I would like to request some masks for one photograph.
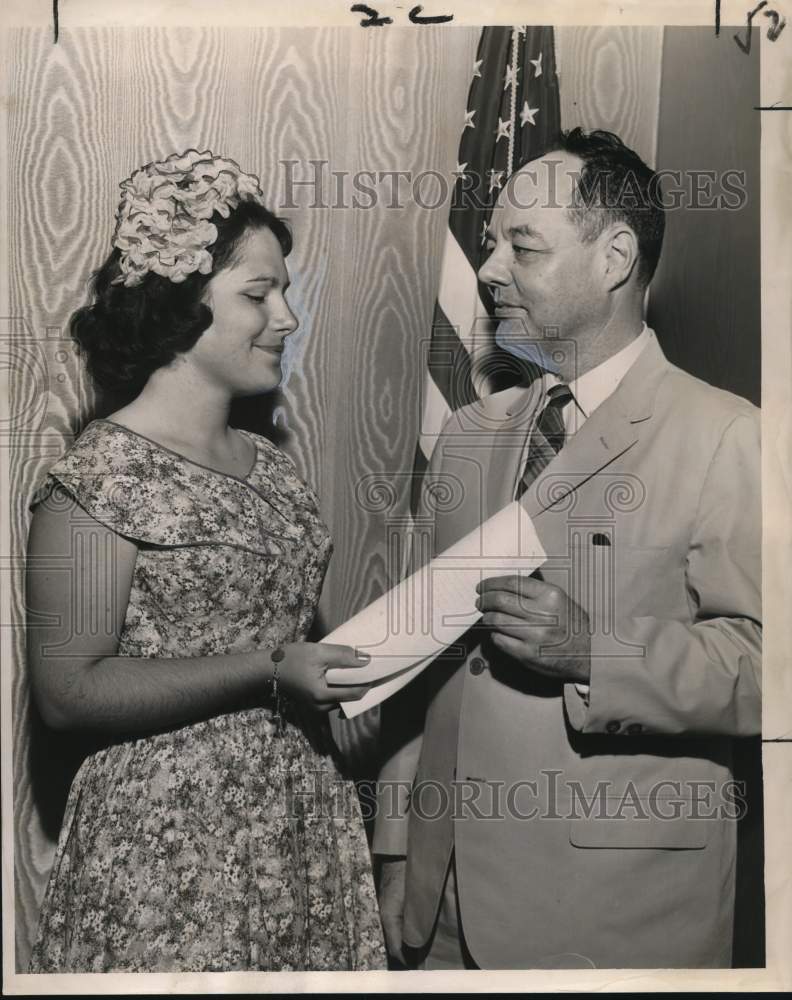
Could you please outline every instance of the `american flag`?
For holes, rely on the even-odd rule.
[[[519,363],[494,346],[495,323],[491,318],[492,304],[488,289],[477,281],[476,272],[484,261],[486,228],[491,208],[508,176],[527,156],[538,156],[551,147],[560,130],[560,113],[552,27],[492,27],[483,28],[473,68],[465,118],[460,140],[454,193],[446,236],[439,288],[428,351],[420,433],[413,466],[411,510],[416,513],[423,475],[444,422],[453,410],[501,387],[503,383],[520,379]]]

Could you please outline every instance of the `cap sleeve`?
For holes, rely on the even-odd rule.
[[[120,535],[150,546],[231,545],[267,555],[284,554],[303,536],[297,527],[285,520],[266,498],[240,480],[213,473],[111,422],[95,421],[88,426],[72,447],[50,470],[45,482],[36,491],[30,505],[42,502],[60,485],[91,517]]]

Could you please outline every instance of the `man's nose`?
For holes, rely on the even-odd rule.
[[[488,285],[505,286],[510,282],[510,275],[507,268],[501,263],[500,258],[496,250],[487,259],[478,270],[478,277],[480,281]]]

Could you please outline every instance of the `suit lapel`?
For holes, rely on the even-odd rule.
[[[491,516],[513,500],[518,479],[524,469],[530,438],[530,432],[544,397],[540,382],[514,388],[503,414],[503,421],[493,434],[491,446],[487,451],[487,465],[485,469],[486,503],[486,516]]]
[[[657,342],[653,337],[612,395],[598,407],[531,484],[521,500],[531,516],[536,517],[545,510],[558,504],[635,444],[639,437],[639,424],[651,417],[658,387],[669,366]]]
[[[607,406],[607,400],[586,421],[578,432],[566,442],[564,446],[535,479],[524,495],[522,502],[533,518],[546,509],[559,503],[631,447],[638,440],[638,434],[629,417],[614,406]]]
[[[447,432],[438,448],[442,448],[442,465],[438,475],[440,483],[447,475],[446,492],[457,494],[463,502],[452,505],[453,511],[436,519],[434,552],[441,552],[508,504],[513,498],[516,478],[521,468],[520,461],[534,414],[542,395],[537,388],[519,386],[498,393],[475,404],[456,417],[457,427]],[[432,519],[432,507],[424,499],[422,512]],[[444,513],[439,504],[437,513]]]

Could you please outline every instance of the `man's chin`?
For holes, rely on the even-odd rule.
[[[547,338],[543,335],[543,331],[535,328],[524,311],[519,310],[512,316],[496,316],[499,321],[495,334],[495,343],[504,351],[522,360],[532,362],[546,368],[553,367],[548,361],[546,354]]]

